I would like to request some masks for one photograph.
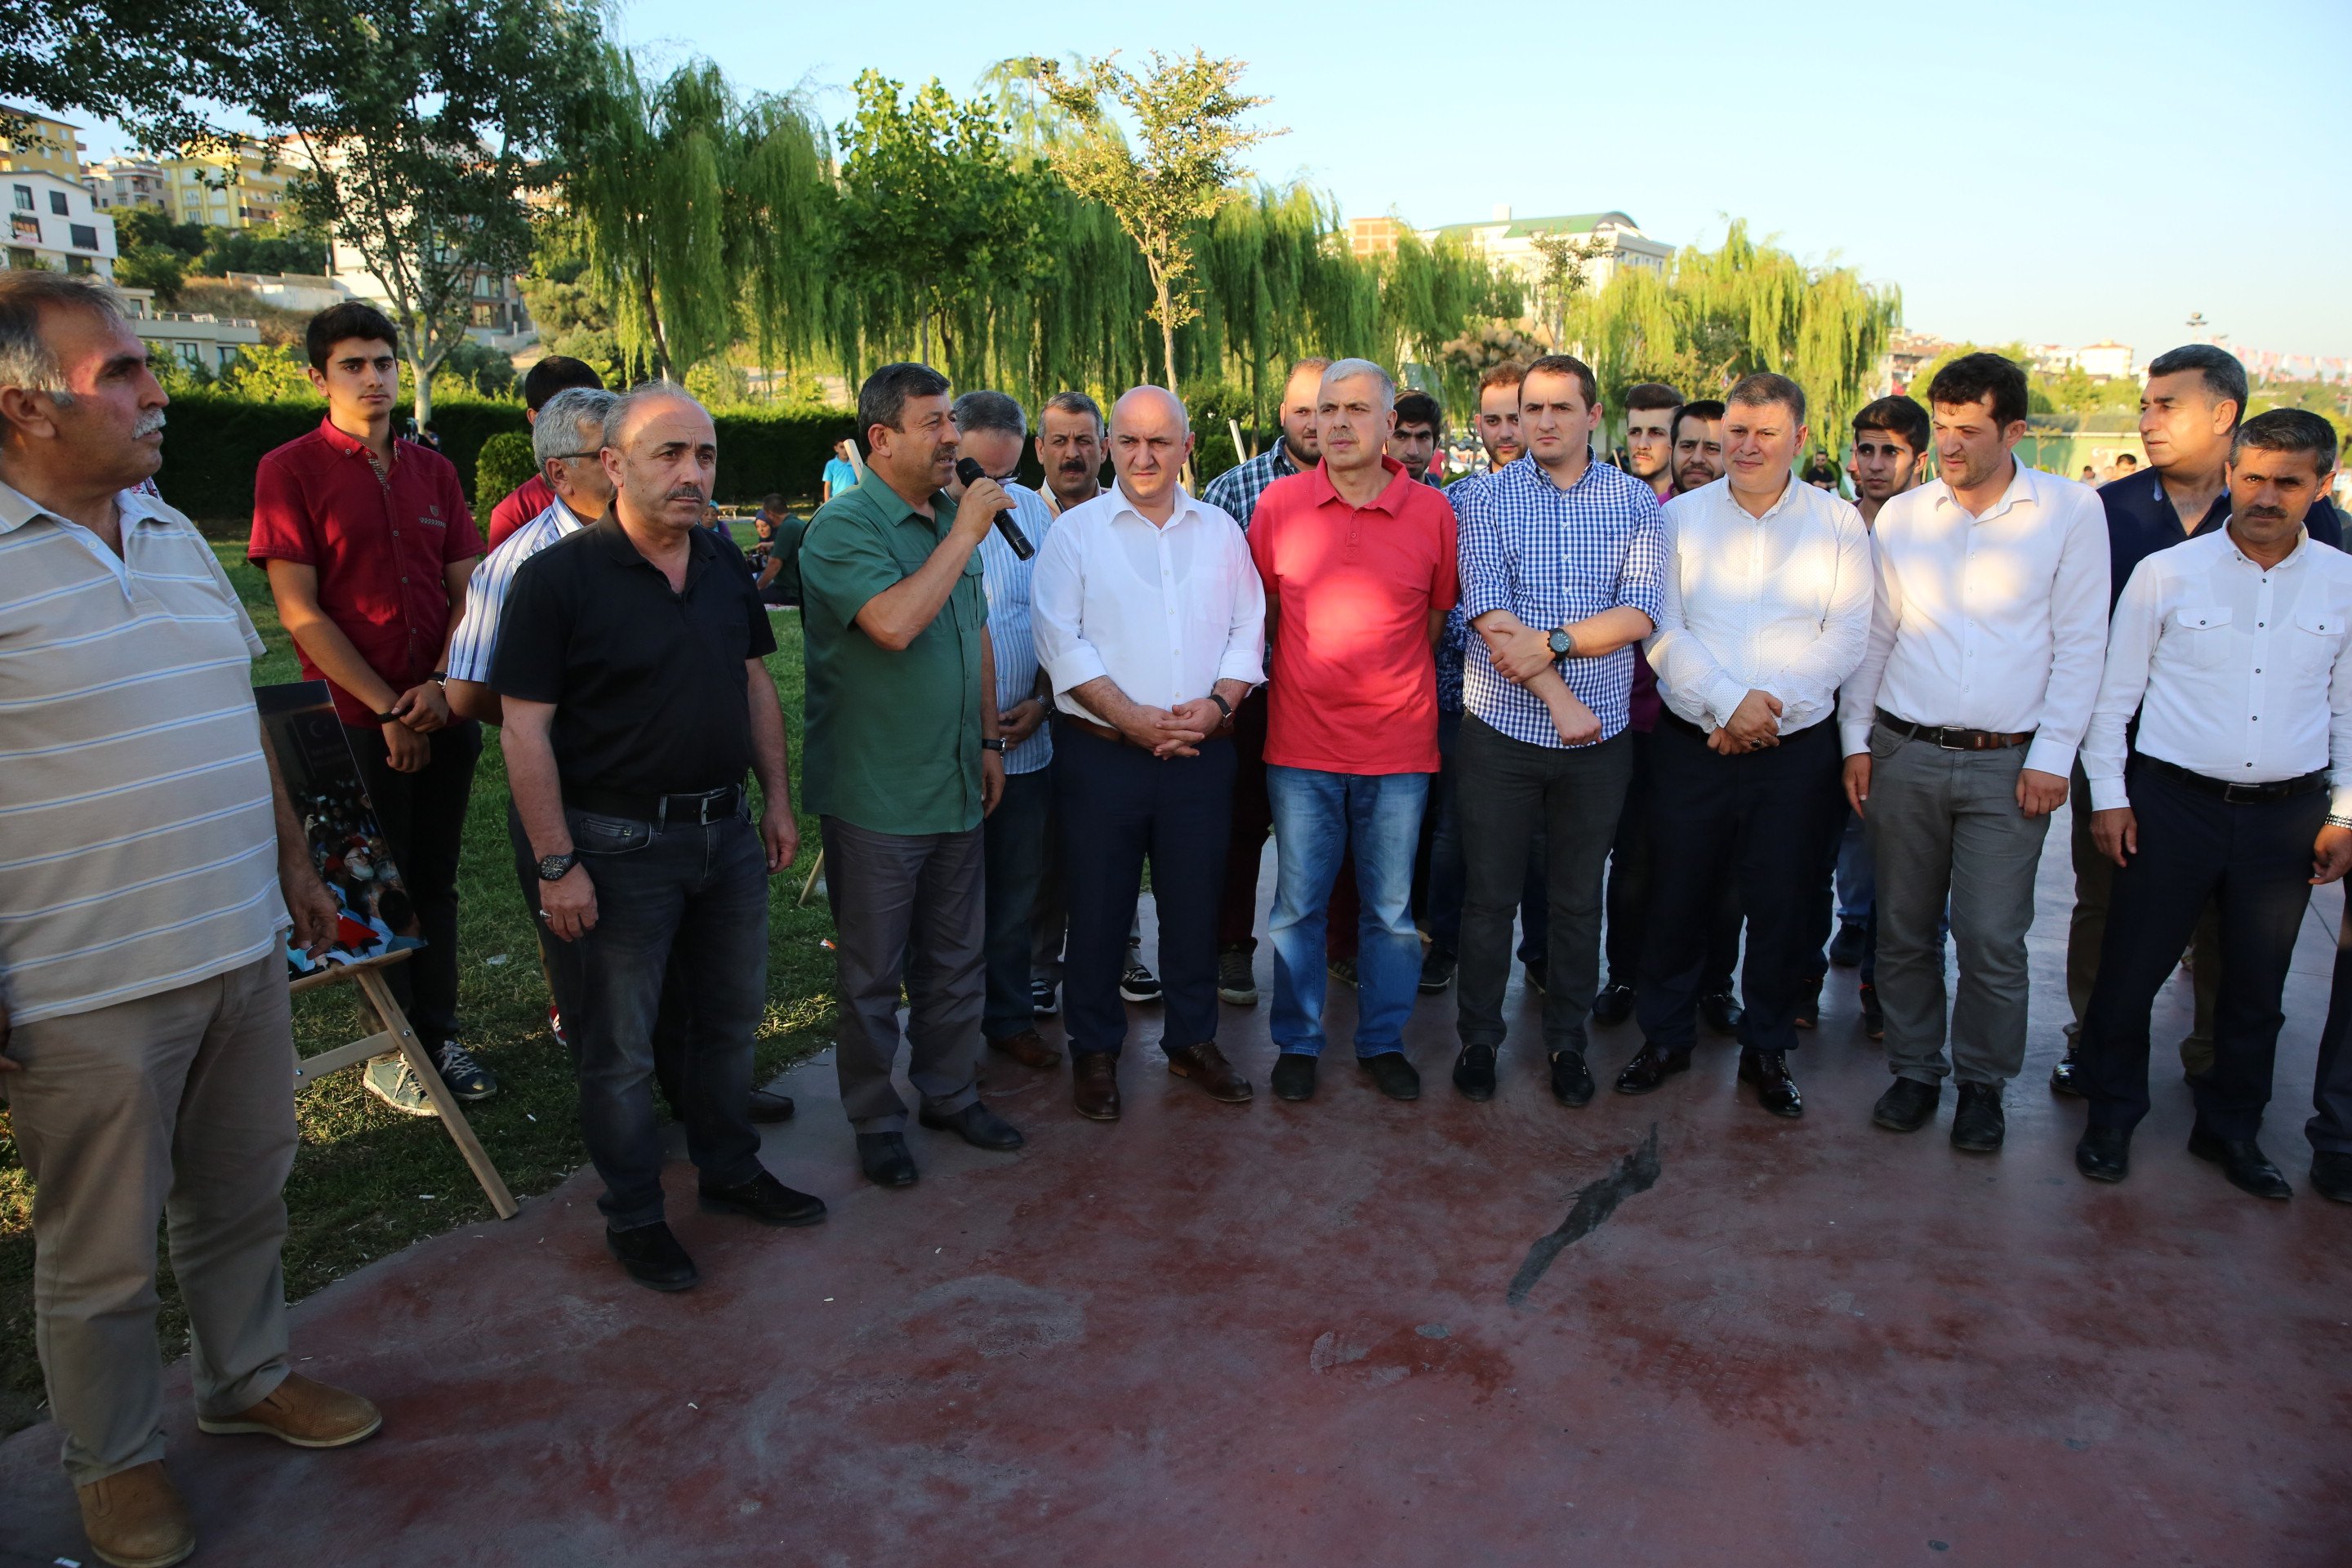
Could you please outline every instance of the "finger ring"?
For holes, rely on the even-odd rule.
[[[547,911],[543,908],[537,910],[538,917],[542,920],[546,920],[550,918]]]

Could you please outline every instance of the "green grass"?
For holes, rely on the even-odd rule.
[[[570,1060],[548,1032],[534,935],[512,881],[502,757],[492,736],[480,757],[460,868],[461,1012],[469,1049],[499,1077],[499,1093],[467,1110],[473,1126],[517,1197],[546,1192],[584,1163]],[[289,1298],[298,1300],[367,1263],[453,1227],[495,1217],[439,1121],[397,1115],[367,1094],[354,1068],[299,1091],[297,1101],[301,1143],[286,1193],[290,1226],[285,1254]],[[831,921],[822,897],[793,907],[818,841],[814,818],[802,817],[803,858],[772,883],[769,999],[756,1049],[762,1077],[823,1047],[834,1016]],[[0,1434],[42,1418],[42,1390],[33,1336],[31,1184],[19,1161],[8,1116],[0,1109]],[[279,627],[262,574],[243,561],[241,544],[215,545],[270,651],[254,668],[257,685],[300,679],[289,640]],[[294,998],[297,1048],[314,1052],[356,1038],[362,1031],[357,989],[340,985]],[[782,699],[797,781],[803,684],[798,615],[771,616],[781,648],[769,663]],[[166,1266],[163,1271],[162,1342],[167,1359],[184,1352],[187,1324]]]

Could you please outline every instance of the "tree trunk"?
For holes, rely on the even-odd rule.
[[[1177,392],[1174,364],[1174,334],[1171,289],[1165,281],[1155,280],[1155,289],[1162,333],[1164,384],[1172,395]]]
[[[422,354],[415,347],[417,340],[413,332],[407,337],[412,348],[408,357],[413,381],[413,411],[420,440],[429,424],[432,415],[432,394],[430,375]]]

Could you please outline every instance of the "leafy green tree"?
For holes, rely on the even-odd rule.
[[[1566,352],[1568,314],[1570,304],[1585,294],[1589,285],[1591,264],[1611,253],[1614,241],[1595,233],[1581,239],[1564,234],[1530,235],[1530,242],[1541,261],[1535,289],[1538,306],[1550,330],[1554,352]]]
[[[41,0],[7,5],[0,30],[0,100],[34,100],[65,113],[82,112],[121,121],[148,146],[174,146],[219,139],[218,124],[206,109],[242,102],[238,90],[254,49],[270,27],[260,5],[245,0]],[[19,132],[18,117],[0,106],[0,137]]]
[[[288,344],[264,344],[244,350],[224,373],[219,383],[222,390],[243,399],[259,402],[313,402],[318,396],[308,378],[308,360]]]
[[[1139,77],[1117,64],[1116,55],[1082,62],[1068,72],[1054,60],[1037,61],[1034,79],[1080,131],[1055,150],[1054,165],[1075,192],[1110,209],[1140,252],[1155,294],[1151,317],[1160,327],[1164,383],[1172,387],[1177,380],[1176,330],[1198,313],[1191,297],[1193,232],[1237,195],[1236,184],[1251,176],[1241,160],[1249,148],[1284,132],[1243,128],[1240,118],[1268,100],[1234,90],[1245,62],[1230,58],[1212,59],[1197,48],[1191,56],[1169,58],[1155,50],[1148,72]],[[1111,116],[1116,103],[1133,120],[1141,149],[1131,148]]]
[[[454,345],[442,363],[441,374],[459,378],[488,397],[503,397],[514,392],[518,380],[510,355],[487,345],[467,339]]]
[[[119,255],[114,270],[115,282],[125,286],[152,289],[159,304],[168,307],[177,305],[185,279],[186,260],[174,251],[155,245],[139,245]]]

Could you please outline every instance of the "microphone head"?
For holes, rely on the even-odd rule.
[[[976,459],[969,457],[961,457],[956,462],[956,472],[960,480],[968,487],[985,477],[984,471]]]

